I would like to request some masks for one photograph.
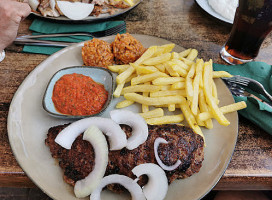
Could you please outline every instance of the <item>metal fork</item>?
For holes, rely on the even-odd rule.
[[[106,30],[92,33],[65,33],[53,34],[33,35],[24,35],[16,38],[14,41],[15,44],[24,45],[24,44],[31,45],[51,46],[59,46],[63,47],[71,45],[76,43],[65,42],[53,41],[40,40],[36,40],[37,38],[54,37],[74,36],[85,36],[96,37],[96,38],[108,36],[116,34],[124,30],[125,30],[126,26],[125,22],[116,26]]]
[[[256,92],[263,95],[265,97],[272,103],[272,97],[265,89],[262,84],[257,81],[253,79],[237,75],[230,78],[222,78],[232,83],[238,84],[241,85],[246,86]]]
[[[223,79],[226,84],[231,92],[234,96],[238,96],[251,97],[257,100],[258,101],[262,102],[271,108],[272,108],[272,103],[266,102],[263,100],[252,94],[248,92],[241,86],[235,83],[228,81],[230,80]]]

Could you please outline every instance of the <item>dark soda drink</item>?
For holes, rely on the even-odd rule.
[[[233,57],[243,60],[251,60],[257,57],[261,45],[266,37],[272,29],[272,0],[239,0],[239,5],[236,12],[234,22],[230,36],[227,42],[224,47],[225,51]]]

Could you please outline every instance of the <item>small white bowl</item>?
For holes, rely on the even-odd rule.
[[[113,92],[114,88],[114,79],[112,73],[108,70],[104,68],[99,67],[81,66],[73,66],[75,67],[70,67],[62,69],[55,73],[49,82],[43,98],[43,107],[45,111],[46,111],[52,116],[65,119],[79,119],[94,116],[100,115],[109,105],[112,99]],[[95,82],[103,84],[105,88],[108,92],[108,98],[106,102],[100,112],[92,115],[77,116],[65,114],[63,114],[57,111],[52,100],[53,89],[56,82],[58,80],[64,75],[67,74],[72,74],[75,73],[80,74],[91,77]]]

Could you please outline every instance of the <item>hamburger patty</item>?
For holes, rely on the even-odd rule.
[[[165,171],[169,182],[170,183],[177,179],[189,177],[200,170],[204,156],[203,145],[204,147],[204,141],[202,137],[194,132],[190,127],[180,126],[173,124],[168,124],[166,125],[148,125],[149,135],[145,143],[144,143],[137,148],[132,150],[129,150],[125,148],[117,151],[109,151],[109,159],[107,169],[105,175],[114,174],[121,174],[132,178],[136,178],[131,171],[137,165],[145,163],[153,163],[157,164],[154,153],[154,142],[157,137],[164,138],[169,144],[160,144],[158,150],[159,158],[167,165],[173,165],[178,159],[182,161],[179,167],[172,171]],[[58,133],[69,124],[64,125],[60,125],[49,129],[45,143],[50,149],[52,156],[53,157],[59,160],[59,165],[64,171],[64,180],[69,184],[74,186],[75,182],[87,176],[92,171],[94,164],[94,151],[90,143],[82,139],[83,134],[79,135],[73,144],[70,150],[63,148],[54,141]],[[132,130],[129,126],[121,125],[121,127],[129,138]],[[115,192],[119,192],[121,188],[117,185],[111,185],[107,187]],[[143,176],[138,182],[141,186],[146,183],[147,179]]]

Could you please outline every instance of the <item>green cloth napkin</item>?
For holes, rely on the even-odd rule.
[[[126,22],[122,21],[109,21],[92,23],[78,24],[73,23],[73,24],[54,22],[53,22],[46,20],[39,19],[35,19],[32,23],[29,29],[33,31],[32,35],[43,34],[65,33],[70,32],[94,32],[106,30],[113,27]],[[50,55],[58,51],[64,47],[53,47],[37,46],[25,45],[22,52],[33,53]],[[71,42],[81,42],[83,41],[92,39],[91,37],[87,36],[71,36],[67,37],[44,38],[42,39],[46,40],[58,41]],[[127,31],[125,30],[121,32],[119,33],[123,33]]]
[[[214,71],[226,71],[233,75],[239,75],[254,79],[258,81],[263,84],[264,88],[272,95],[272,66],[262,62],[249,62],[249,63],[238,65],[227,65],[213,64]],[[263,129],[267,132],[272,135],[272,109],[268,106],[262,102],[258,101],[251,97],[240,97],[234,96],[235,102],[245,101],[247,105],[247,108],[242,110],[238,111],[238,113]],[[258,97],[262,99],[266,99],[261,95],[256,93],[248,88],[245,87],[246,90]]]

